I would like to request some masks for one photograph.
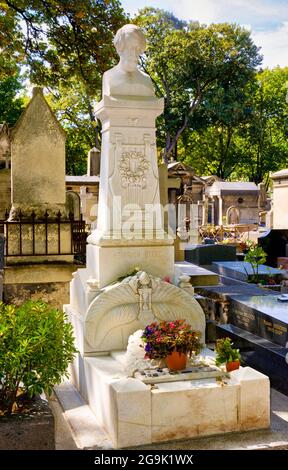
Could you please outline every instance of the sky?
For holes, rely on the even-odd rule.
[[[262,67],[267,67],[272,68],[278,65],[282,67],[288,66],[288,0],[121,0],[121,3],[126,12],[130,13],[131,19],[137,13],[138,9],[148,6],[162,9],[173,12],[175,16],[181,19],[198,21],[202,24],[206,24],[226,22],[238,23],[250,30],[255,44],[262,49],[260,51],[263,56]]]

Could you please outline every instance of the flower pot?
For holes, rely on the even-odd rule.
[[[186,368],[187,362],[187,354],[175,351],[172,352],[172,353],[165,358],[165,360],[167,367],[171,370],[182,370]]]
[[[231,372],[231,371],[239,369],[240,365],[240,361],[238,360],[236,361],[234,361],[226,363],[226,370],[227,372]]]

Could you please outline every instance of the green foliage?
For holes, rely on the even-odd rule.
[[[113,33],[122,25],[125,18],[124,12],[118,0],[79,0],[75,1],[59,0],[31,0],[6,0],[0,6],[1,10],[5,12],[6,16],[13,17],[15,21],[22,22],[22,34],[24,42],[27,62],[30,67],[32,81],[41,85],[57,86],[62,79],[69,82],[71,77],[85,83],[90,95],[94,93],[95,88],[99,88],[102,74],[116,57],[112,44]]]
[[[216,360],[215,362],[217,366],[231,362],[236,361],[241,359],[241,355],[240,354],[239,349],[236,349],[232,348],[233,344],[232,340],[228,337],[224,338],[222,338],[217,340],[215,349],[216,355]]]
[[[0,304],[0,381],[2,385],[0,392],[0,412],[9,415],[15,408],[21,392],[25,393],[31,397],[44,391],[50,394],[54,385],[61,382],[63,376],[68,376],[67,371],[68,364],[72,361],[73,357],[76,352],[71,324],[66,322],[66,317],[62,312],[43,303],[30,301],[17,308],[13,305]]]
[[[209,110],[206,106],[200,106],[197,112],[198,123],[193,132],[185,133],[180,144],[179,153],[179,159],[194,167],[201,174],[214,174],[222,178],[241,179],[250,180],[256,183],[263,181],[268,185],[269,179],[269,173],[286,167],[288,163],[288,115],[287,98],[288,68],[277,68],[262,71],[249,81],[242,91],[234,96],[233,86],[226,92],[222,100],[221,95],[209,102]]]
[[[214,87],[213,91],[205,101],[205,103],[201,104],[194,114],[194,122],[193,126],[194,130],[185,132],[180,143],[178,154],[179,158],[198,170],[200,174],[213,174],[218,176],[223,179],[227,179],[232,176],[238,167],[242,167],[246,157],[247,152],[245,141],[241,136],[241,130],[246,128],[251,121],[252,117],[252,99],[250,89],[252,78],[251,78],[248,85],[244,83],[240,86],[230,85],[223,88],[223,86]]]
[[[126,278],[131,276],[135,276],[140,270],[140,267],[138,266],[134,266],[136,267],[131,268],[127,273],[119,277],[119,278],[116,280],[120,282]]]
[[[159,119],[159,127],[158,140],[160,146],[165,148],[166,161],[173,152],[176,157],[177,144],[184,131],[194,129],[201,124],[203,110],[196,115],[197,109],[206,108],[210,122],[214,122],[210,112],[212,108],[220,114],[219,103],[221,103],[221,118],[227,120],[237,106],[233,103],[233,99],[241,103],[241,94],[246,84],[255,73],[255,68],[261,61],[257,48],[252,42],[249,32],[236,25],[224,24],[215,24],[208,27],[193,23],[188,24],[177,22],[175,18],[162,10],[150,8],[146,8],[140,11],[135,21],[145,29],[149,45],[142,63],[143,68],[150,74],[154,82],[159,96],[163,96],[165,101],[165,108],[164,113]]]
[[[167,161],[172,157],[190,164],[200,174],[214,174],[223,178],[252,180],[258,183],[264,180],[268,186],[269,172],[288,166],[288,121],[287,96],[288,68],[261,71],[256,74],[256,67],[261,63],[261,58],[249,32],[235,24],[215,24],[207,27],[196,22],[181,21],[168,11],[147,7],[142,9],[133,21],[141,26],[145,31],[148,42],[148,48],[141,61],[142,69],[149,73],[154,83],[157,95],[164,98],[165,108],[157,123],[157,143]],[[118,59],[112,40],[117,29],[129,21],[118,0],[44,0],[4,0],[0,5],[0,80],[17,77],[19,65],[25,71],[33,83],[45,86],[50,94],[50,104],[67,133],[67,173],[72,174],[82,174],[86,172],[87,151],[93,147],[100,147],[100,125],[93,113],[95,102],[100,99],[102,75],[106,70],[114,65]],[[3,105],[0,118],[13,124],[19,115],[21,104],[15,94],[13,101],[5,105],[8,87],[1,95]],[[15,87],[11,81],[11,91]]]
[[[265,264],[267,257],[267,255],[263,248],[256,244],[252,244],[249,249],[246,255],[245,256],[244,261],[248,262],[251,266],[253,271],[252,282],[259,282],[259,265]]]
[[[0,81],[8,77],[13,77],[17,72],[17,67],[23,64],[24,56],[24,50],[22,38],[21,25],[17,19],[17,15],[8,6],[6,2],[0,2],[0,48],[1,52],[0,57]]]
[[[0,122],[6,121],[11,128],[16,122],[20,116],[24,106],[23,99],[17,95],[22,88],[21,82],[17,75],[13,75],[15,76],[8,77],[0,81]]]
[[[114,33],[128,20],[118,0],[84,0],[60,1],[48,0],[44,2],[40,0],[7,0],[0,4],[0,10],[10,17],[19,25],[26,65],[31,82],[48,88],[51,93],[51,104],[54,111],[59,114],[61,123],[68,132],[67,159],[68,173],[85,172],[84,162],[87,158],[87,150],[95,146],[99,148],[99,125],[93,114],[94,101],[100,97],[102,76],[105,71],[116,63],[116,52],[112,42]]]
[[[269,174],[270,171],[276,171],[288,165],[288,107],[287,105],[288,67],[282,69],[277,67],[272,70],[267,69],[258,73],[256,83],[251,90],[252,96],[252,118],[249,124],[242,130],[241,135],[246,147],[246,165],[248,178],[256,183],[263,181],[268,182]]]

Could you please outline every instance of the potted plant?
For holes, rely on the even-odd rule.
[[[183,319],[172,321],[163,321],[159,323],[154,322],[146,326],[141,337],[144,343],[145,355],[145,359],[165,359],[168,369],[177,370],[185,369],[187,362],[188,356],[197,355],[200,351],[202,346],[200,342],[201,333],[192,329],[190,325],[186,323]]]
[[[216,356],[216,366],[220,366],[224,364],[226,365],[226,371],[229,372],[238,369],[240,366],[240,362],[241,356],[239,350],[232,348],[233,344],[232,340],[228,337],[217,339],[215,348]]]
[[[51,413],[52,420],[47,418],[50,411],[46,402],[42,402],[38,395],[44,392],[51,394],[53,385],[60,383],[63,377],[67,375],[67,368],[75,353],[74,341],[71,324],[67,323],[64,313],[44,303],[28,301],[19,307],[0,303],[0,449],[44,449],[51,448],[54,437],[54,426],[53,417]],[[46,429],[49,424],[53,426],[51,432]]]

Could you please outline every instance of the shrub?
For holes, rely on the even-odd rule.
[[[228,337],[224,338],[222,338],[217,340],[215,349],[216,355],[216,360],[215,362],[217,366],[231,362],[236,361],[241,359],[241,355],[240,354],[239,349],[236,349],[232,348],[233,344],[232,340]]]
[[[253,274],[252,278],[252,282],[259,282],[259,267],[261,264],[265,264],[267,257],[267,255],[263,248],[256,244],[254,245],[250,245],[249,249],[246,255],[245,256],[244,261],[250,263],[252,270]]]
[[[44,303],[28,301],[19,307],[0,303],[0,413],[8,415],[18,408],[23,394],[31,398],[45,390],[50,395],[53,385],[61,382],[62,378],[67,375],[67,367],[76,352],[71,324],[66,322],[66,317],[64,313]]]

